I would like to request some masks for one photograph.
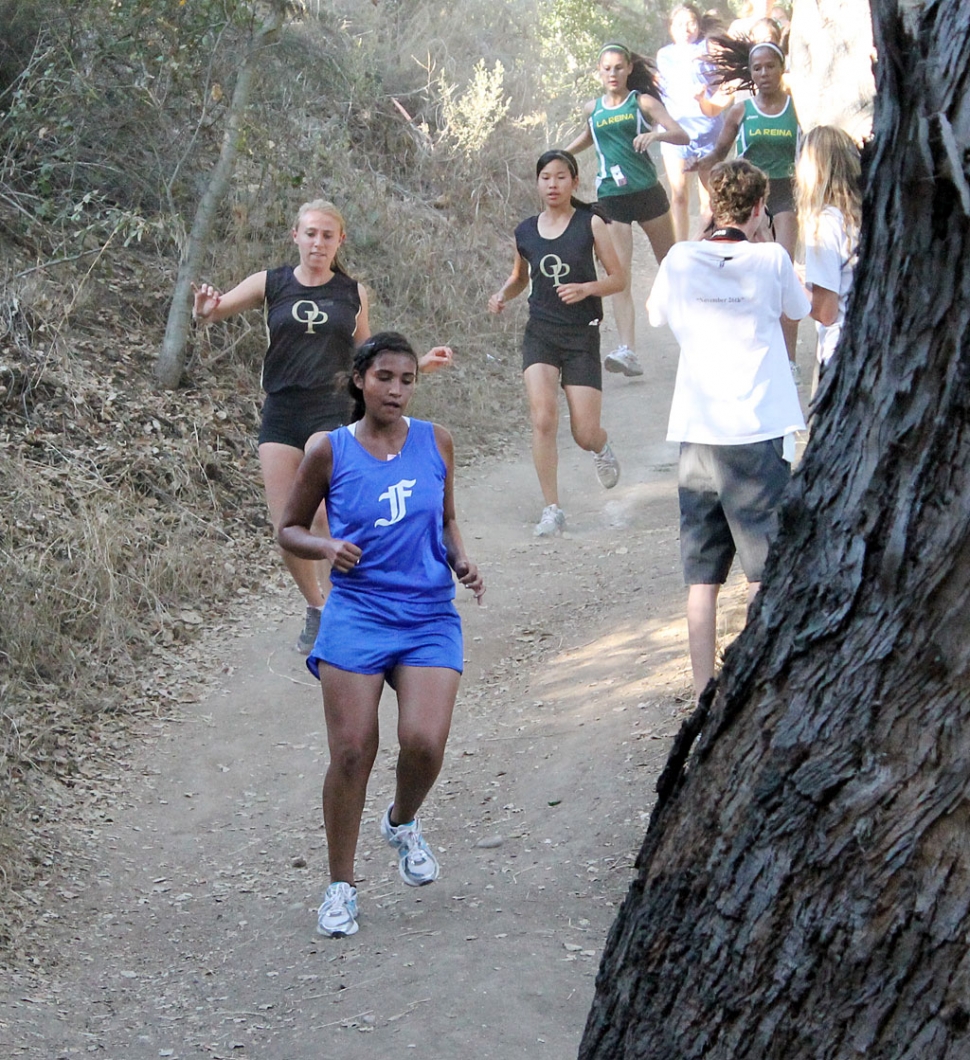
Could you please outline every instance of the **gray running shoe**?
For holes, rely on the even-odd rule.
[[[395,826],[390,823],[390,814],[393,804],[385,812],[380,825],[381,833],[388,843],[397,850],[399,857],[399,873],[406,884],[416,887],[431,883],[438,878],[440,870],[439,865],[422,834],[420,824],[417,818],[412,822]]]
[[[539,522],[534,529],[534,536],[552,536],[561,534],[565,526],[566,519],[565,514],[557,505],[553,504],[544,508]]]
[[[619,373],[630,377],[643,375],[643,369],[634,351],[625,345],[621,345],[607,355],[604,361],[604,366],[608,372]]]
[[[356,888],[345,882],[337,882],[330,885],[326,890],[324,900],[318,911],[317,933],[324,936],[340,938],[355,934],[358,930],[357,919],[358,915],[357,892]]]
[[[593,455],[594,465],[599,482],[606,489],[612,489],[617,483],[620,476],[620,465],[608,441],[602,451]]]
[[[295,645],[296,650],[306,657],[311,651],[318,635],[321,618],[322,609],[308,605],[306,610],[305,625]]]

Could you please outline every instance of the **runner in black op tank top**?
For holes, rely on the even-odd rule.
[[[574,441],[583,449],[593,453],[597,476],[604,488],[612,488],[619,478],[619,466],[600,421],[602,394],[599,330],[602,314],[602,297],[622,290],[625,277],[603,219],[573,197],[578,185],[578,166],[571,153],[551,150],[539,158],[536,173],[542,213],[519,224],[515,232],[516,249],[512,272],[500,290],[489,299],[489,311],[501,314],[507,302],[530,287],[529,314],[523,341],[523,376],[530,407],[533,458],[545,507],[534,531],[537,537],[562,533],[566,517],[559,505],[557,466],[558,386],[565,391]],[[599,258],[608,276],[598,277],[595,259]]]

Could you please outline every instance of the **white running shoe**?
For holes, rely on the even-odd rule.
[[[606,489],[612,489],[617,483],[620,476],[620,465],[608,441],[602,451],[593,455],[594,465],[599,482]]]
[[[565,514],[557,505],[553,504],[544,508],[539,522],[534,529],[534,536],[553,536],[562,533],[566,520]]]
[[[318,911],[317,933],[324,936],[338,938],[353,935],[358,931],[358,908],[356,888],[345,882],[337,882],[329,885],[325,893],[324,900]]]
[[[416,887],[431,883],[438,878],[440,870],[439,865],[422,834],[420,824],[416,817],[414,821],[395,826],[390,823],[390,812],[393,807],[393,802],[383,816],[380,826],[381,833],[388,843],[397,850],[399,857],[399,873],[406,884]]]
[[[604,366],[608,372],[619,373],[631,377],[643,375],[643,369],[634,351],[625,345],[621,345],[607,355],[604,361]]]
[[[312,650],[318,635],[322,612],[321,608],[310,606],[306,608],[305,624],[296,644],[296,650],[306,657]]]

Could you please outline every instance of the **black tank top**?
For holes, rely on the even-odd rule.
[[[564,325],[587,325],[600,322],[602,315],[602,298],[590,296],[575,304],[568,305],[559,299],[556,289],[560,284],[591,282],[598,279],[594,258],[593,215],[589,210],[576,209],[563,233],[554,239],[546,239],[538,233],[538,216],[525,220],[514,230],[517,252],[529,264],[531,284],[529,300],[531,318],[550,323]]]
[[[289,265],[267,271],[264,315],[269,343],[262,370],[262,386],[270,394],[289,388],[312,389],[333,388],[337,374],[350,371],[354,350],[354,333],[361,306],[357,281],[337,272],[325,285],[305,286],[295,278],[293,268]],[[347,403],[347,396],[341,392],[336,398],[341,411]]]

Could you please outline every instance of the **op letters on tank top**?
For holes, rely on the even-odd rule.
[[[349,371],[353,360],[355,330],[361,306],[357,281],[337,271],[326,284],[307,286],[298,281],[290,265],[267,271],[264,313],[268,342],[262,373],[263,389],[272,394],[289,388],[318,389],[334,388],[341,373]]]
[[[576,209],[563,232],[552,240],[542,236],[538,228],[538,215],[524,221],[514,230],[517,252],[529,264],[531,288],[529,296],[530,318],[556,325],[589,325],[602,320],[602,298],[589,297],[569,306],[559,298],[557,288],[563,284],[595,282],[598,278],[594,256],[595,241],[592,228],[593,215],[589,209]]]

